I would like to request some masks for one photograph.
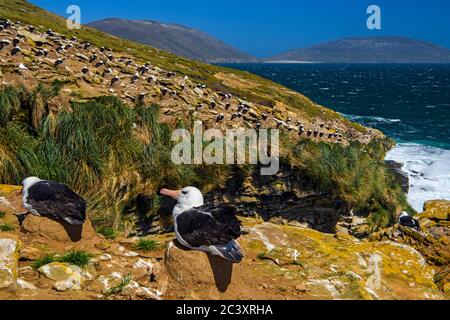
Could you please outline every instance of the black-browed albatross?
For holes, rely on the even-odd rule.
[[[418,221],[410,216],[407,212],[402,212],[399,218],[399,221],[398,221],[400,225],[420,231],[420,225]]]
[[[204,201],[202,193],[196,187],[186,187],[179,191],[174,191],[166,189],[162,189],[160,193],[171,197],[178,201],[173,210],[173,216],[176,236],[178,241],[184,246],[190,249],[204,252],[221,257],[234,263],[238,263],[242,261],[243,257],[242,251],[239,245],[235,240],[241,235],[241,225],[239,221],[236,217],[236,208],[225,205],[216,206],[204,205]]]
[[[86,209],[87,205],[85,200],[65,185],[54,181],[50,181],[42,180],[36,177],[28,177],[23,182],[23,188],[21,192],[23,199],[23,205],[27,212],[37,216],[47,217],[56,220],[62,220],[72,225],[82,225],[86,219]]]

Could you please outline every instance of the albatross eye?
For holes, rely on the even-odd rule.
[[[182,190],[182,194],[186,195],[187,193],[188,195],[188,191],[184,190]]]

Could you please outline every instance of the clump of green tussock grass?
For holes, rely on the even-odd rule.
[[[1,224],[0,225],[0,231],[5,232],[10,232],[15,231],[16,227],[8,223],[3,223]]]
[[[46,91],[46,95],[54,97],[59,95],[65,84],[70,83],[70,81],[65,80],[67,81],[56,79],[52,82],[50,89],[47,89]]]
[[[113,240],[116,238],[117,234],[116,230],[110,227],[101,227],[97,229],[97,233],[98,233],[104,236],[106,239]]]
[[[89,263],[92,257],[92,255],[84,251],[78,251],[74,250],[68,252],[61,256],[56,259],[58,262],[67,263],[78,266],[82,268],[86,267]]]
[[[292,146],[292,152],[289,156],[296,159],[286,160],[296,163],[298,174],[308,179],[320,190],[328,193],[345,202],[349,209],[364,215],[369,215],[369,220],[375,228],[387,226],[392,223],[399,208],[410,209],[405,196],[382,160],[372,157],[365,147],[358,144],[353,144],[346,146],[336,144],[316,143],[301,141]]]
[[[35,151],[37,141],[32,137],[29,134],[23,126],[19,123],[9,122],[5,128],[0,128],[0,181],[11,184],[20,184],[22,179],[35,168],[37,168],[39,162]]]
[[[39,259],[33,262],[32,266],[34,269],[38,269],[43,266],[55,262],[68,263],[68,264],[77,266],[81,268],[85,268],[88,265],[92,258],[92,255],[84,251],[80,251],[72,250],[60,256],[54,255],[46,255]]]
[[[141,238],[135,245],[135,249],[138,250],[145,252],[149,252],[155,250],[159,245],[159,243],[157,241],[150,239]]]
[[[21,102],[23,98],[23,94],[24,90],[22,87],[18,88],[10,87],[12,86],[6,86],[0,93],[0,126],[5,126],[7,122],[11,120],[19,111],[21,106]]]
[[[51,263],[56,261],[55,256],[53,255],[46,255],[32,263],[32,268],[36,270],[43,266]]]
[[[140,104],[131,109],[115,97],[101,97],[82,103],[73,103],[71,110],[63,111],[56,115],[45,112],[37,115],[31,111],[30,102],[36,94],[47,96],[50,89],[41,87],[30,93],[20,89],[6,88],[1,99],[11,100],[15,110],[22,107],[29,111],[27,119],[14,120],[15,116],[10,116],[4,126],[0,126],[0,181],[18,185],[24,177],[32,175],[65,183],[87,198],[93,220],[97,225],[118,228],[125,211],[130,209],[138,196],[154,194],[160,186],[168,186],[176,188],[187,185],[206,186],[219,186],[232,174],[233,166],[207,165],[175,165],[171,160],[171,151],[174,144],[171,140],[172,127],[159,121],[159,107],[155,105],[148,106]],[[295,142],[282,132],[281,137],[282,158],[281,162],[294,167],[300,179],[306,178],[319,190],[330,193],[357,213],[369,214],[369,221],[375,226],[385,226],[392,222],[396,211],[400,207],[409,209],[404,195],[384,165],[382,155],[389,146],[381,141],[366,145],[353,144],[348,146],[303,141]],[[177,126],[190,128],[189,119],[180,122]]]
[[[6,215],[7,214],[3,211],[0,211],[0,219],[4,218]]]
[[[29,119],[29,123],[33,129],[37,130],[40,126],[41,122],[48,113],[48,107],[46,101],[51,94],[44,85],[40,84],[31,92],[30,92],[25,103],[25,107],[28,109]]]
[[[132,279],[132,274],[130,273],[128,273],[119,284],[111,288],[106,292],[106,296],[117,294],[121,293],[124,288],[128,285],[129,285]]]
[[[155,105],[138,105],[134,108],[130,108],[114,97],[101,97],[82,103],[73,103],[70,110],[61,111],[58,115],[50,113],[44,108],[43,113],[31,111],[36,108],[38,97],[51,95],[51,89],[44,87],[37,87],[32,93],[20,91],[17,95],[22,108],[29,111],[24,119],[7,121],[4,127],[0,127],[0,181],[11,184],[20,184],[24,177],[33,176],[65,183],[88,200],[93,221],[101,226],[111,226],[114,230],[119,227],[124,211],[130,208],[138,196],[143,195],[154,194],[161,185],[180,187],[186,185],[205,185],[212,182],[216,183],[225,176],[225,167],[215,166],[203,166],[175,165],[171,160],[171,151],[173,144],[171,137],[172,128],[167,124],[159,122],[159,107]]]

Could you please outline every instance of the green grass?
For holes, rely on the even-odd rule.
[[[260,253],[257,255],[257,259],[262,260],[268,259],[267,258],[267,257],[266,253]]]
[[[7,214],[3,211],[0,211],[0,219],[4,218],[6,215]]]
[[[43,266],[51,263],[56,261],[55,256],[53,255],[46,255],[41,258],[37,260],[32,263],[32,268],[36,270]]]
[[[0,225],[0,231],[5,232],[10,232],[15,231],[16,227],[8,223],[3,223],[1,224]]]
[[[145,252],[149,252],[155,250],[159,245],[159,243],[157,241],[150,239],[141,238],[135,245],[135,249],[141,251]]]
[[[115,240],[117,234],[116,230],[110,227],[102,227],[97,229],[97,233],[101,234],[102,235],[107,239],[111,240]]]
[[[117,285],[111,288],[106,292],[106,296],[117,294],[121,293],[124,288],[128,285],[129,285],[132,279],[132,274],[130,273],[128,273],[121,282]]]
[[[69,185],[77,192],[87,198],[94,224],[98,227],[111,227],[116,230],[120,225],[123,213],[133,207],[136,198],[141,194],[149,195],[154,194],[162,186],[177,188],[187,185],[196,185],[201,187],[210,183],[219,184],[227,168],[223,166],[204,166],[174,165],[171,160],[171,128],[165,123],[159,122],[159,107],[155,105],[140,105],[130,108],[114,97],[100,97],[84,103],[72,103],[72,111],[62,111],[56,115],[50,113],[41,115],[42,119],[32,112],[29,97],[36,94],[36,90],[32,92],[24,92],[21,88],[16,91],[9,89],[8,96],[18,97],[19,109],[12,112],[9,121],[0,127],[0,181],[11,184],[20,184],[24,177],[33,176],[62,182]],[[40,88],[38,93],[47,96],[52,91],[48,88]],[[23,113],[29,116],[24,118],[17,119]],[[137,123],[138,129],[132,128]],[[46,106],[38,108],[47,110]],[[35,121],[36,117],[42,120]]]
[[[95,226],[119,228],[125,211],[131,211],[139,195],[153,195],[162,186],[174,188],[190,185],[212,189],[223,184],[230,175],[232,168],[228,166],[176,166],[170,160],[171,144],[170,137],[171,129],[167,124],[159,122],[159,107],[140,105],[129,108],[116,98],[103,97],[80,103],[73,103],[71,110],[53,114],[47,101],[58,94],[66,83],[58,80],[45,86],[41,84],[28,93],[23,87],[6,87],[0,93],[0,182],[18,185],[24,177],[33,175],[66,183],[88,200],[90,215]],[[367,146],[354,145],[347,147],[336,145],[290,142],[286,137],[282,142],[282,159],[284,163],[294,167],[299,179],[307,178],[316,189],[333,194],[337,199],[356,211],[370,215],[370,220],[375,227],[387,225],[393,221],[394,212],[399,208],[408,208],[405,198],[393,181],[382,162],[382,158],[392,140],[376,141]],[[41,9],[23,0],[0,0],[0,16],[36,26],[42,32],[49,28],[57,32],[121,52],[126,51],[142,63],[148,61],[162,68],[188,76],[194,81],[204,83],[211,87],[272,108],[276,100],[302,112],[305,118],[320,117],[337,120],[361,132],[366,129],[345,119],[337,113],[317,105],[306,98],[270,81],[249,73],[205,64],[178,57],[163,51],[108,35],[88,27],[77,30],[68,30],[64,19]],[[256,85],[251,89],[246,89],[228,86],[214,76],[217,72],[233,74]],[[133,129],[134,122],[138,125],[138,130]],[[187,125],[181,120],[180,126]]]
[[[347,146],[337,144],[315,143],[307,141],[291,142],[290,149],[282,160],[286,163],[294,164],[295,173],[299,179],[306,179],[319,191],[329,194],[345,204],[347,208],[357,214],[369,216],[369,221],[375,229],[388,226],[395,220],[395,214],[399,209],[412,211],[407,202],[406,197],[392,175],[382,159],[372,156],[369,146],[363,146],[355,143]]]
[[[67,263],[71,265],[75,265],[81,268],[85,268],[89,263],[91,261],[92,255],[84,251],[80,251],[72,250],[60,256],[54,255],[46,255],[39,259],[33,262],[32,266],[34,269],[38,269],[43,266],[51,263],[56,262]]]
[[[78,251],[75,250],[68,252],[61,256],[57,258],[57,262],[67,263],[78,266],[82,268],[85,268],[89,263],[92,257],[92,255],[84,251]]]
[[[154,194],[163,186],[178,188],[188,185],[219,187],[232,175],[233,166],[186,165],[175,165],[171,160],[171,128],[168,124],[159,122],[159,107],[155,105],[140,105],[130,108],[114,97],[101,97],[86,102],[72,103],[72,111],[62,111],[57,115],[45,114],[36,129],[32,123],[37,123],[30,108],[30,95],[34,95],[37,91],[29,92],[19,89],[7,89],[7,96],[13,100],[17,98],[19,107],[11,111],[10,118],[0,129],[0,181],[10,184],[19,184],[26,175],[64,182],[87,198],[92,219],[96,226],[109,237],[114,236],[112,231],[119,228],[125,211],[132,212],[137,196]],[[366,145],[353,144],[349,146],[291,140],[284,132],[281,136],[281,164],[293,167],[299,181],[305,179],[319,191],[331,194],[355,212],[370,216],[369,220],[375,228],[386,226],[393,222],[395,213],[400,209],[411,211],[403,194],[383,162],[384,153],[389,147],[389,141],[381,141]],[[240,166],[245,175],[251,175],[255,168],[248,166]],[[39,92],[45,96],[52,91],[48,88],[40,88]],[[180,121],[179,127],[189,127],[188,123]],[[24,109],[30,118],[21,118]],[[138,129],[133,129],[135,123]]]

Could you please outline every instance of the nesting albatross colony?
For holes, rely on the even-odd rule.
[[[435,268],[408,244],[383,241],[369,242],[369,237],[395,225],[401,212],[415,213],[408,205],[395,173],[384,162],[384,155],[394,144],[377,129],[363,127],[287,88],[248,73],[188,60],[157,49],[117,38],[86,27],[76,30],[67,30],[64,19],[23,1],[0,1],[0,214],[0,254],[11,275],[0,280],[0,298],[101,299],[194,299],[202,298],[247,299],[322,299],[330,298],[379,299],[406,298],[444,298],[443,286],[434,282]],[[201,120],[204,129],[271,128],[280,129],[280,171],[274,176],[260,176],[259,165],[178,165],[171,162],[172,130],[181,128],[191,131],[196,120]],[[189,207],[178,217],[173,210],[181,194],[168,192],[168,188],[177,190],[194,185],[207,203],[219,209]],[[48,187],[45,204],[30,203],[39,195],[38,185]],[[214,268],[222,269],[220,278],[230,274],[224,267],[234,267],[232,279],[218,279]],[[383,258],[383,269],[374,276],[368,271]],[[40,177],[29,189],[22,181],[28,177]],[[199,215],[198,225],[190,224],[189,214]],[[76,205],[75,211],[57,212],[71,204]],[[200,233],[206,227],[213,226],[211,232]],[[32,192],[21,198],[20,190]],[[18,219],[27,210],[32,214]],[[221,220],[215,214],[229,215]],[[399,267],[402,263],[410,278]]]

